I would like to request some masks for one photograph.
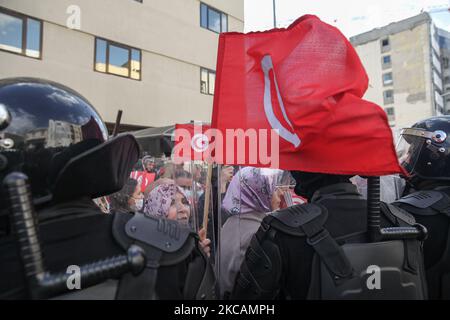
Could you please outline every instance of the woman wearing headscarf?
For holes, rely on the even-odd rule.
[[[172,182],[160,184],[150,191],[146,200],[143,212],[147,215],[155,216],[177,221],[181,224],[188,226],[191,215],[190,204],[183,190],[172,181]],[[200,245],[208,256],[210,252],[210,239],[206,239],[206,234],[204,230],[200,230],[199,235],[201,240]]]
[[[224,198],[222,207],[231,215],[222,227],[220,238],[220,288],[222,296],[226,297],[233,287],[235,278],[239,270],[246,251],[251,239],[258,229],[262,221],[267,214],[279,208],[281,200],[280,194],[276,188],[276,178],[279,171],[270,169],[248,167],[244,167],[234,175]]]
[[[212,288],[215,283],[214,274],[208,258],[210,250],[210,240],[200,233],[198,238],[190,231],[188,238],[181,248],[175,252],[165,252],[161,257],[160,264],[158,268],[155,290],[157,298],[162,300],[171,299],[196,299],[200,289],[203,290],[200,284],[206,281],[208,288]],[[188,227],[189,221],[191,214],[190,206],[187,198],[183,191],[172,179],[165,183],[161,183],[149,192],[143,211],[145,215],[153,218],[175,220],[181,225]],[[164,232],[172,230],[173,224],[169,224],[169,229],[164,229]]]

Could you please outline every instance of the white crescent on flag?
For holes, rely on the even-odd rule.
[[[261,61],[261,67],[263,71],[264,75],[264,110],[269,123],[273,129],[277,129],[280,136],[284,139],[289,142],[296,147],[300,146],[301,141],[297,134],[293,133],[282,125],[278,118],[276,116],[273,109],[271,93],[270,86],[270,82],[269,71],[274,68],[273,66],[272,59],[270,55],[265,55]],[[277,98],[284,118],[291,128],[292,131],[294,131],[293,127],[290,121],[287,116],[283,101],[282,100],[277,83],[276,78],[274,72],[274,84],[277,94]]]

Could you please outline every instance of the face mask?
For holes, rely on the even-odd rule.
[[[135,203],[132,209],[135,211],[139,211],[142,210],[143,206],[144,202],[143,204],[143,199],[135,199],[134,202]]]

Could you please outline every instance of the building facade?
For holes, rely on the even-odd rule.
[[[450,58],[450,32],[441,29],[437,29],[438,41],[440,49],[441,57],[442,78],[443,84],[443,95],[444,111],[446,114],[450,114],[450,62],[449,64]]]
[[[212,111],[218,36],[220,32],[229,31],[243,32],[244,26],[244,0],[94,0],[0,0],[0,78],[23,76],[43,78],[61,83],[79,92],[91,102],[110,126],[114,123],[119,109],[123,109],[122,122],[126,128],[154,127],[186,122],[191,120],[210,121]]]
[[[358,53],[369,77],[369,87],[364,98],[374,102],[383,107],[387,114],[391,126],[397,134],[401,128],[410,126],[421,119],[435,115],[441,115],[448,112],[444,102],[444,96],[445,88],[443,84],[443,76],[448,70],[448,63],[445,67],[439,37],[439,31],[434,25],[428,13],[423,13],[419,15],[349,38]]]

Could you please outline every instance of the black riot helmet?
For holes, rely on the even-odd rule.
[[[0,182],[9,173],[15,171],[23,172],[29,177],[34,201],[40,203],[46,200],[67,200],[82,196],[97,197],[120,190],[132,167],[139,156],[139,148],[135,139],[130,135],[121,135],[109,140],[106,127],[98,113],[88,101],[74,90],[54,82],[31,78],[12,78],[0,80]],[[0,207],[4,204],[5,193],[2,186],[2,193]]]
[[[411,180],[414,185],[414,181],[427,180],[450,181],[450,116],[439,116],[426,119],[415,124],[410,128],[402,129],[401,138],[397,146],[397,152],[399,156],[399,160],[401,164],[411,176]]]

